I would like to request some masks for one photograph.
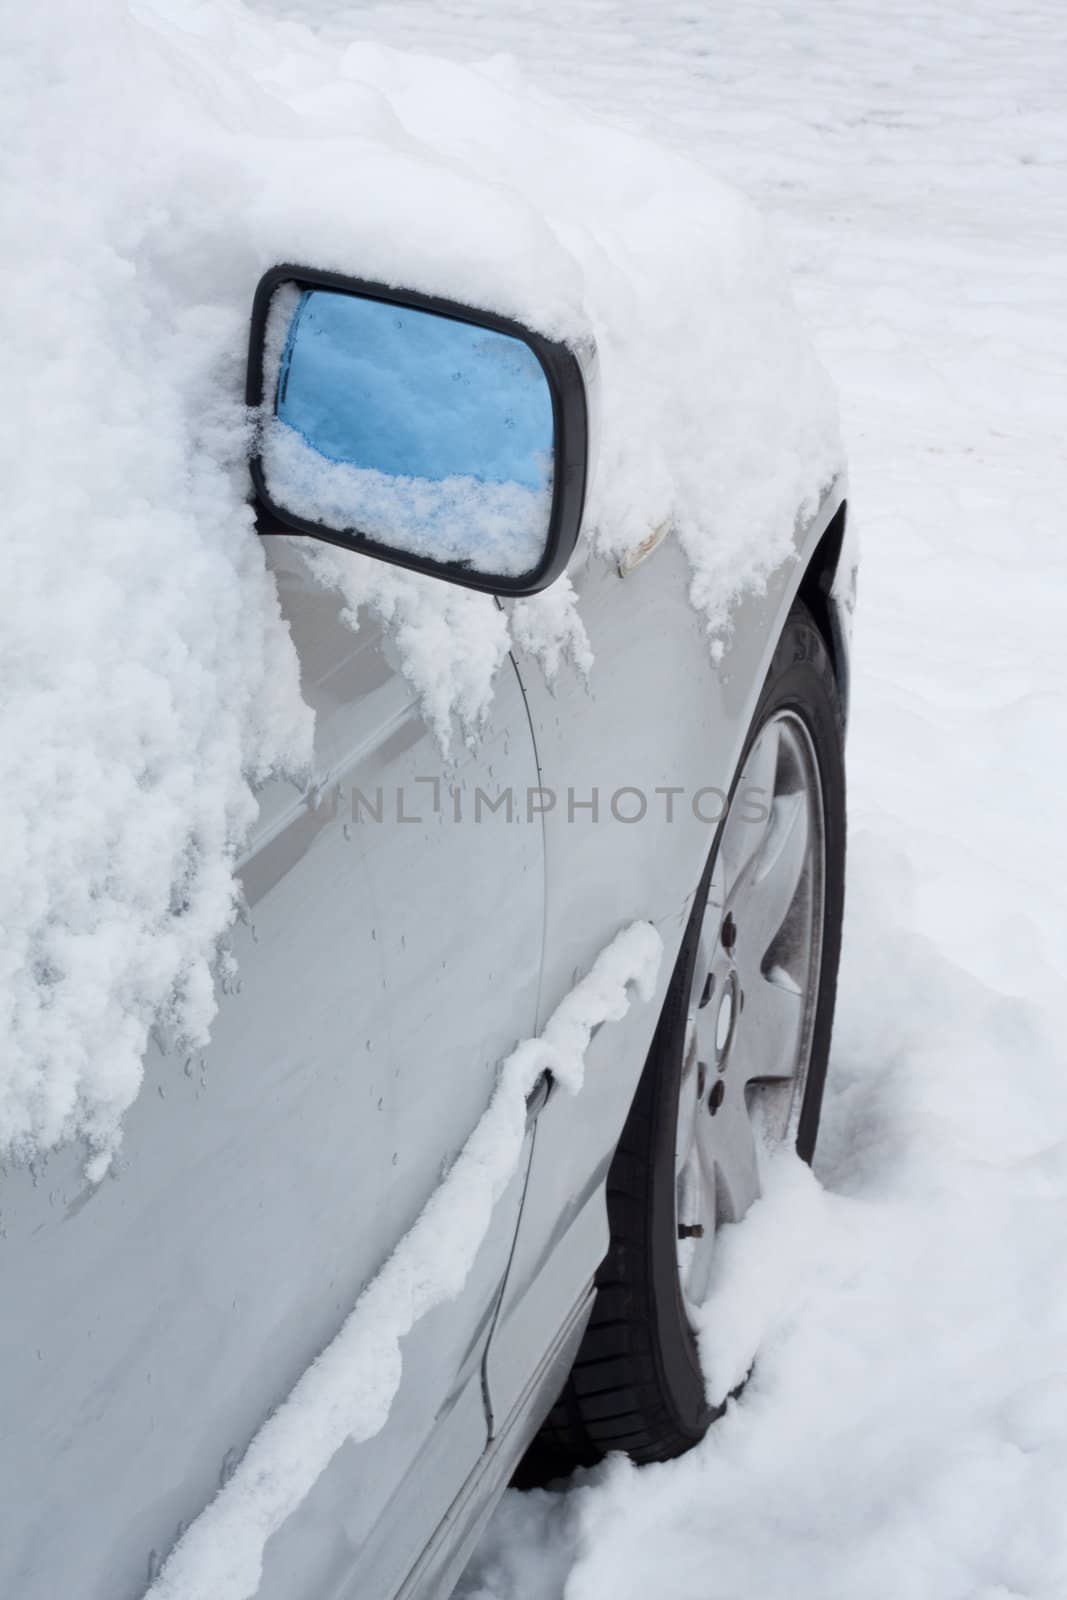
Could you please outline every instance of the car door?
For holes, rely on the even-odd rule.
[[[722,663],[714,663],[703,620],[688,602],[689,569],[677,541],[668,536],[625,576],[618,565],[582,548],[570,568],[594,659],[588,682],[567,668],[551,686],[529,658],[519,660],[536,740],[543,785],[547,888],[542,1018],[620,927],[640,917],[651,921],[662,934],[665,952],[655,998],[592,1040],[581,1096],[551,1095],[538,1120],[520,1231],[485,1371],[494,1416],[505,1416],[533,1379],[541,1353],[587,1290],[608,1245],[605,1188],[608,1169],[644,1064],[698,883],[797,568],[789,561],[776,571],[763,595],[746,595],[734,610],[730,640]]]
[[[271,540],[271,555],[317,721],[315,782],[307,793],[278,781],[264,793],[260,823],[241,870],[248,909],[231,936],[210,1049],[190,1055],[154,1046],[114,1175],[92,1187],[76,1149],[0,1179],[0,1268],[4,1284],[0,1392],[8,1480],[0,1485],[0,1592],[28,1600],[136,1600],[178,1536],[234,1473],[251,1438],[326,1345],[433,1191],[489,1101],[498,1060],[535,1026],[544,914],[542,834],[488,810],[470,822],[433,800],[432,780],[464,790],[487,780],[521,789],[537,779],[528,720],[511,661],[504,661],[485,732],[474,755],[461,744],[449,764],[426,727],[388,639],[370,619],[353,632],[336,595],[317,586],[291,542]],[[369,1596],[393,1593],[486,1447],[482,1362],[517,1224],[522,1172],[501,1199],[461,1294],[417,1324],[403,1345],[403,1374],[385,1426],[375,1438],[343,1446],[266,1548],[259,1600],[318,1600],[349,1585]]]

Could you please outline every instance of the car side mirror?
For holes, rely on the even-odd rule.
[[[473,588],[506,595],[529,595],[547,587],[565,568],[578,538],[586,483],[588,430],[584,382],[575,353],[512,320],[445,300],[294,266],[279,266],[264,274],[253,305],[246,399],[260,418],[251,472],[261,532],[300,533]]]

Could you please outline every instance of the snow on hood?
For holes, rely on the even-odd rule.
[[[523,320],[553,338],[597,342],[602,379],[601,437],[585,532],[604,553],[621,554],[669,520],[692,562],[692,596],[713,633],[725,624],[730,595],[755,583],[787,551],[797,511],[812,508],[840,462],[833,396],[797,319],[775,250],[750,207],[691,163],[575,113],[527,85],[508,58],[465,68],[360,43],[326,43],[298,24],[258,18],[234,0],[55,1],[46,7],[7,7],[2,25],[0,147],[10,220],[2,232],[5,401],[0,419],[6,598],[0,625],[0,1033],[0,1151],[28,1156],[80,1135],[99,1175],[119,1141],[122,1114],[137,1093],[149,1028],[161,1020],[175,1036],[203,1042],[213,1013],[212,951],[234,912],[233,861],[256,815],[255,785],[273,772],[299,773],[311,759],[312,718],[300,699],[298,665],[245,498],[249,421],[241,402],[251,292],[266,267],[292,259],[467,301]],[[448,614],[457,660],[437,667],[465,700],[430,708],[440,733],[456,708],[475,727],[507,643],[506,622],[489,599],[332,551],[319,573],[344,587],[354,616],[363,602],[407,619],[409,672],[419,686],[419,632]],[[546,660],[583,637],[567,586],[522,612],[524,636],[542,641]]]

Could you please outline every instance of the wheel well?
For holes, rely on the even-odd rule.
[[[815,549],[800,584],[798,596],[807,607],[824,638],[831,657],[843,710],[847,716],[849,665],[847,643],[842,624],[840,606],[831,596],[843,545],[847,516],[847,502],[842,502]]]

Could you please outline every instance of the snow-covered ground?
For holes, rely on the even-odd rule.
[[[1002,0],[510,0],[398,0],[350,13],[323,0],[271,0],[270,9],[394,44],[472,61],[505,50],[555,92],[677,145],[745,188],[778,222],[822,356],[840,387],[863,553],[850,752],[851,836],[846,948],[829,1096],[815,1178],[786,1166],[723,1256],[722,1360],[762,1333],[761,1354],[748,1388],[701,1448],[680,1463],[639,1471],[616,1459],[563,1494],[508,1495],[464,1584],[480,1600],[625,1600],[625,1596],[983,1600],[1067,1595],[1067,1053],[1062,1016],[1067,974],[1061,784],[1067,773],[1067,526],[1067,12],[1060,4]]]

